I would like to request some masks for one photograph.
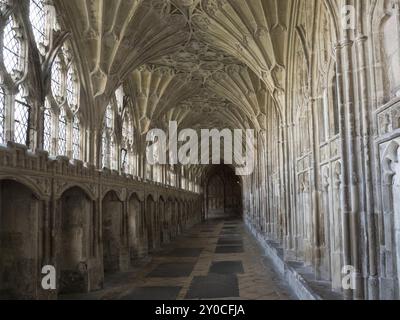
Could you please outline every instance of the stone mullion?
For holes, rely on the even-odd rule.
[[[96,167],[100,169],[102,166],[102,134],[102,130],[96,129],[98,128],[93,128],[91,132],[90,130],[87,131],[87,136],[88,144],[87,149],[88,149],[86,153],[88,159],[90,163],[94,163]]]
[[[5,139],[6,143],[8,141],[15,142],[15,113],[14,115],[15,108],[15,96],[17,92],[15,89],[14,90],[6,92],[5,99],[5,117],[6,115],[5,122]]]

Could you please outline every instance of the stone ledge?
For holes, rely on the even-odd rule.
[[[301,300],[341,300],[342,296],[338,293],[330,292],[328,294],[327,286],[328,282],[322,282],[310,281],[301,273],[297,270],[304,269],[301,263],[293,262],[287,262],[284,260],[283,251],[276,243],[267,239],[251,225],[249,221],[246,221],[246,226],[264,249],[266,254],[271,261],[273,266],[282,276],[285,279],[295,295]],[[322,289],[313,289],[317,286],[325,287]]]

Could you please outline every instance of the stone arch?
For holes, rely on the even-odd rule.
[[[30,189],[38,200],[48,200],[49,198],[48,191],[42,189],[47,189],[45,185],[40,186],[40,183],[34,181],[27,177],[22,176],[0,175],[0,182],[8,180],[9,181],[13,181],[22,185]]]
[[[217,167],[217,166],[211,169],[206,178],[205,191],[206,189],[206,201],[207,217],[212,219],[215,218],[225,218],[240,217],[242,213],[242,180],[236,176],[232,167],[228,166]],[[194,202],[193,198],[192,202]]]
[[[95,245],[93,225],[94,217],[93,203],[88,194],[81,188],[77,187],[73,187],[66,190],[61,196],[58,205],[60,216],[60,243],[58,253],[58,265],[60,278],[59,293],[81,293],[88,292],[93,284],[89,285],[89,265],[90,261],[95,255],[96,250]]]
[[[126,200],[126,192],[124,189],[120,190],[118,190],[112,187],[104,187],[102,193],[101,197],[104,199],[105,197],[111,193],[114,193],[119,200],[120,201],[122,202]]]
[[[130,197],[128,201],[128,244],[130,252],[130,256],[131,262],[134,262],[136,259],[144,257],[147,253],[147,239],[146,226],[145,213],[144,209],[143,202],[137,194],[133,193]]]
[[[97,197],[87,186],[83,184],[73,183],[66,183],[61,187],[60,187],[55,197],[58,199],[60,199],[65,192],[71,189],[76,188],[81,189],[85,194],[88,197],[93,201],[94,201],[98,198]]]
[[[225,213],[224,202],[225,193],[224,190],[224,181],[220,175],[215,175],[210,178],[207,184],[207,203],[208,217],[211,218],[216,217]]]
[[[167,203],[166,198],[162,195],[161,195],[158,202],[158,228],[160,236],[160,240],[161,244],[168,243],[169,239],[168,234],[168,222],[166,216],[167,207]]]
[[[145,214],[146,220],[147,238],[148,248],[148,252],[151,253],[155,250],[157,241],[156,236],[156,206],[156,202],[153,196],[151,194],[147,196],[146,201],[146,207]]]
[[[40,221],[44,211],[44,203],[37,196],[36,192],[24,184],[14,180],[0,180],[0,292],[0,298],[11,299],[35,299],[37,292],[37,285],[40,274],[39,266],[43,254],[42,249],[39,245],[41,236],[41,225]]]
[[[382,194],[383,216],[385,229],[383,230],[385,239],[385,244],[387,248],[391,249],[387,254],[387,258],[388,278],[393,278],[394,282],[394,292],[399,292],[400,267],[400,140],[395,140],[390,142],[382,156]],[[393,274],[390,274],[390,270],[393,270]]]
[[[385,103],[395,96],[399,94],[400,88],[400,76],[395,71],[400,67],[400,63],[398,58],[398,53],[400,49],[399,25],[398,25],[396,9],[391,7],[391,1],[375,1],[369,12],[369,31],[372,35],[371,42],[373,48],[372,55],[373,53],[374,64],[378,66],[375,70],[375,75],[376,79],[375,84],[378,101]]]
[[[128,265],[126,257],[127,253],[124,238],[124,204],[118,195],[115,191],[109,191],[102,200],[102,229],[103,251],[103,259],[104,271],[106,274],[113,273],[127,269]]]

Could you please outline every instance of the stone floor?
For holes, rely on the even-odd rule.
[[[104,289],[95,293],[62,297],[62,299],[84,299],[161,300],[204,299],[237,300],[285,300],[294,298],[284,281],[273,271],[272,267],[267,264],[261,248],[239,220],[214,220],[196,226],[157,253],[128,272],[114,275],[106,278]]]

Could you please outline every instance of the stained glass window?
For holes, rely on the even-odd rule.
[[[15,99],[14,118],[15,123],[14,132],[14,139],[16,143],[25,145],[29,148],[29,128],[31,108],[22,97],[19,92]]]
[[[5,144],[6,143],[5,130],[5,97],[4,92],[2,88],[0,88],[0,142],[1,144]]]
[[[51,87],[53,94],[54,97],[58,100],[62,99],[63,98],[62,87],[62,69],[60,57],[57,56],[57,57],[53,63],[51,74],[52,74],[51,81]]]
[[[61,155],[66,156],[67,150],[67,121],[66,114],[64,108],[61,108],[59,118],[59,125],[58,132],[59,130],[58,141],[58,154]]]
[[[11,15],[8,20],[4,29],[3,42],[3,59],[4,65],[8,73],[13,76],[19,71],[21,56],[22,48],[20,39],[18,37],[16,30],[17,27],[14,20]]]
[[[77,116],[75,116],[73,120],[73,142],[72,140],[73,148],[73,158],[76,159],[80,159],[80,122]]]
[[[46,108],[44,112],[44,132],[43,136],[44,150],[49,152],[50,153],[51,153],[52,139],[52,114],[50,109],[48,108]]]
[[[39,51],[41,51],[41,44],[44,44],[46,40],[47,15],[43,0],[30,0],[30,9],[29,16],[32,27],[34,37]]]

